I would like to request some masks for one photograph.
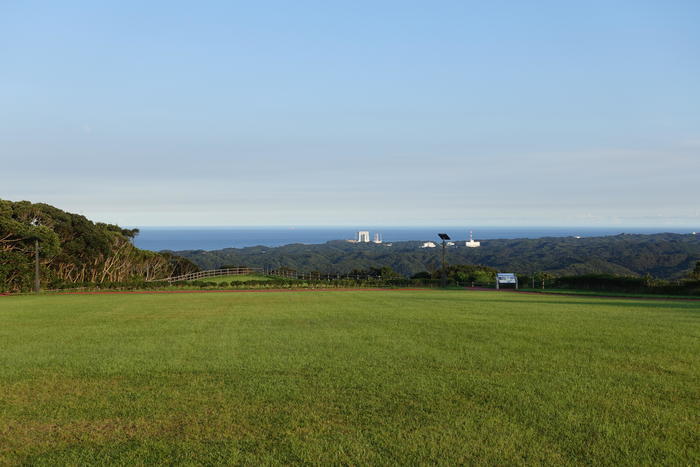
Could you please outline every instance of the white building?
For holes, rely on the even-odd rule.
[[[380,233],[375,233],[373,243],[377,244],[381,244],[382,242],[381,236]]]
[[[473,240],[473,233],[474,232],[470,231],[469,241],[468,241],[464,244],[468,247],[473,248],[480,247],[480,242],[476,241]]]
[[[369,231],[358,231],[357,236],[357,242],[360,243],[369,243],[370,241],[370,235]]]
[[[424,242],[422,246],[419,248],[435,248],[436,246],[437,245],[433,242]]]

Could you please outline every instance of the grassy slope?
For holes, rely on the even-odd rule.
[[[695,303],[500,294],[488,292],[384,291],[380,292],[321,292],[91,296],[0,297],[0,464],[20,461],[39,464],[113,462],[283,462],[414,463],[437,459],[446,464],[480,461],[490,463],[699,463],[700,306]]]
[[[267,282],[276,280],[276,278],[268,276],[258,275],[229,275],[227,276],[219,276],[199,279],[199,281],[212,282],[218,283],[225,282],[229,283],[233,281],[240,282],[250,281],[254,281]]]

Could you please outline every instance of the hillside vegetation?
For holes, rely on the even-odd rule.
[[[459,245],[448,248],[447,261],[451,264],[478,264],[518,273],[546,272],[558,275],[609,274],[632,276],[651,275],[658,278],[671,279],[686,277],[700,258],[700,236],[662,233],[651,235],[625,234],[614,236],[583,238],[504,239],[483,241],[481,248],[468,248]],[[354,244],[343,241],[332,241],[324,244],[314,245],[296,244],[273,248],[259,246],[239,249],[232,248],[213,251],[193,250],[175,252],[205,269],[214,269],[224,264],[274,268],[286,267],[304,271],[319,271],[325,273],[348,273],[353,270],[387,266],[404,275],[438,270],[440,262],[440,248],[419,248],[422,242],[395,242],[392,246],[369,244]]]
[[[0,200],[0,291],[18,291],[31,289],[34,278],[35,241],[39,240],[41,278],[43,287],[69,283],[91,283],[122,282],[130,280],[146,280],[196,270],[196,266],[184,259],[168,253],[157,253],[133,247],[132,240],[139,230],[124,229],[114,225],[92,222],[81,215],[68,213],[47,204]]]

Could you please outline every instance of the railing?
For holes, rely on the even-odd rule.
[[[335,281],[347,280],[360,282],[365,281],[393,283],[397,282],[407,286],[411,285],[425,287],[438,287],[442,284],[440,279],[412,279],[396,277],[384,277],[380,275],[362,274],[340,274],[306,273],[284,268],[259,268],[240,267],[200,271],[173,277],[152,280],[148,282],[173,282],[190,281],[215,277],[242,275],[255,275],[270,276],[295,281],[321,281],[331,283]],[[494,288],[494,282],[463,282],[450,280],[447,285],[468,288]]]
[[[201,271],[160,279],[155,279],[150,282],[171,282],[195,280],[214,277],[240,275],[263,274],[263,268],[254,268],[240,267],[238,268],[231,268],[211,270]]]

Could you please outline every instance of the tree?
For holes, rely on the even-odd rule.
[[[44,225],[33,225],[32,220],[37,219],[41,220],[37,214],[30,209],[30,203],[21,203],[16,206],[9,202],[0,200],[0,291],[13,291],[29,289],[34,277],[34,258],[37,241],[40,249],[40,269],[45,270],[50,261],[61,251],[58,237],[51,229]]]
[[[697,261],[694,270],[691,272],[690,277],[691,279],[700,280],[700,261]]]
[[[25,201],[15,202],[0,200],[0,291],[17,291],[30,289],[34,274],[35,242],[39,242],[41,278],[51,284],[86,282],[101,283],[151,279],[169,277],[174,270],[189,270],[198,268],[187,259],[167,257],[158,253],[137,249],[132,242],[139,229],[124,229],[115,225],[92,222],[83,216],[66,212],[46,204]],[[38,225],[33,225],[33,219],[38,220]]]
[[[487,283],[491,283],[495,279],[496,269],[487,266],[468,264],[455,264],[447,267],[447,277],[461,283],[478,283],[482,284]],[[436,271],[433,276],[437,280],[440,276],[440,271]]]

